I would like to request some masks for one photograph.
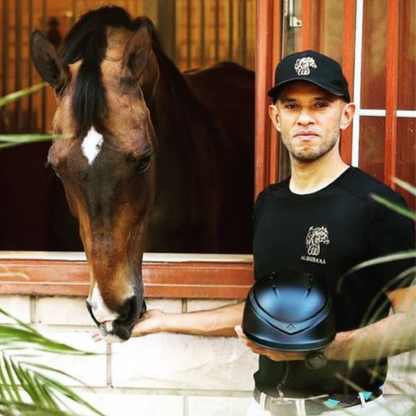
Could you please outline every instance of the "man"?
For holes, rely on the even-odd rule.
[[[382,415],[380,392],[386,373],[386,357],[415,348],[414,302],[416,298],[415,287],[393,279],[413,264],[399,261],[361,270],[339,281],[352,267],[368,259],[414,248],[414,229],[411,221],[375,202],[370,196],[373,192],[397,204],[405,204],[399,195],[359,170],[344,163],[339,152],[340,131],[350,126],[356,108],[350,101],[347,82],[338,63],[326,56],[313,51],[305,51],[285,57],[276,68],[275,85],[269,92],[272,102],[269,108],[269,115],[290,155],[291,177],[278,184],[271,185],[259,195],[255,208],[253,251],[256,277],[261,277],[275,271],[304,271],[324,280],[332,293],[337,321],[337,334],[334,341],[324,349],[321,368],[311,369],[304,366],[309,354],[267,350],[256,345],[245,336],[241,328],[244,303],[207,311],[184,314],[165,314],[160,311],[148,311],[134,327],[133,337],[163,331],[202,335],[232,336],[234,329],[242,341],[259,356],[259,371],[254,375],[256,388],[250,415],[278,415],[282,416],[316,414],[338,415],[341,408],[347,407],[348,414]],[[312,236],[319,232],[322,237],[314,242]],[[394,313],[387,317],[390,305]]]

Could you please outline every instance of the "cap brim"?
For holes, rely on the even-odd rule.
[[[334,95],[341,97],[346,96],[341,92],[323,83],[320,83],[310,79],[306,79],[292,78],[284,81],[276,85],[268,91],[267,95],[274,100],[277,99],[280,92],[282,88],[288,84],[288,83],[296,81],[300,81],[309,82],[318,86],[329,92]]]

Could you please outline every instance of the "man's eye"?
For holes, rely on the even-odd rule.
[[[287,109],[296,109],[298,106],[295,104],[286,104],[285,107]]]
[[[319,102],[314,105],[318,108],[324,108],[328,107],[328,103],[324,102]]]

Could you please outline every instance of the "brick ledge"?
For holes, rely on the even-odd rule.
[[[240,299],[245,298],[253,281],[253,263],[250,255],[195,255],[146,253],[143,265],[143,277],[145,285],[145,296],[152,298],[205,298]],[[87,296],[89,289],[89,279],[87,262],[83,253],[22,252],[0,252],[0,294],[62,296]]]

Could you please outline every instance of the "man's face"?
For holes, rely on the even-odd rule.
[[[346,129],[351,122],[354,111],[354,104],[348,104],[340,98],[311,83],[299,81],[288,84],[282,91],[275,105],[270,105],[269,114],[277,130],[281,133],[283,142],[293,158],[300,162],[306,162],[316,160],[332,151],[338,152],[338,144],[340,136],[340,129]]]

